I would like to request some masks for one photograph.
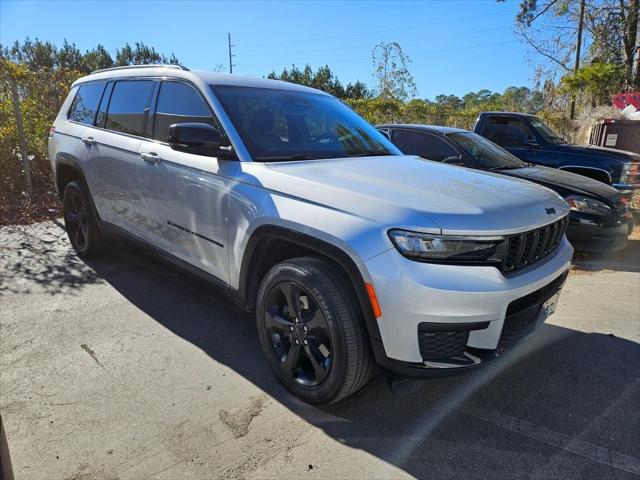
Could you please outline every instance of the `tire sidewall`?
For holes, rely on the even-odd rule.
[[[271,368],[285,386],[309,403],[327,403],[339,394],[345,382],[347,365],[347,357],[345,345],[345,338],[341,323],[339,308],[330,301],[322,290],[318,287],[318,283],[328,281],[338,292],[338,287],[332,283],[331,279],[317,268],[310,267],[308,271],[291,263],[286,263],[275,267],[266,275],[259,289],[256,307],[256,320],[259,339],[264,353]],[[324,315],[328,326],[331,343],[332,364],[328,375],[320,385],[309,387],[303,386],[290,377],[283,371],[273,353],[269,337],[264,327],[265,319],[266,303],[271,291],[281,282],[292,282],[304,288],[312,297]],[[319,280],[320,275],[325,278]]]

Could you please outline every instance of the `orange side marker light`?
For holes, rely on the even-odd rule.
[[[380,306],[374,289],[373,285],[369,284],[370,283],[365,283],[367,291],[374,314],[376,318],[380,318],[382,314]]]

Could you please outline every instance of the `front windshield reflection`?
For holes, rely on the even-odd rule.
[[[338,99],[325,94],[291,90],[221,85],[211,85],[212,89],[220,101],[252,157],[256,161],[280,161],[384,155],[401,155],[400,151],[384,136]]]

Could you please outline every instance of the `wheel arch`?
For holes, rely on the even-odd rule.
[[[608,184],[612,184],[612,177],[610,172],[604,168],[583,166],[577,165],[565,165],[557,168],[560,170],[567,171],[567,172],[579,174]]]
[[[65,157],[56,160],[55,165],[55,183],[60,201],[63,201],[64,190],[67,184],[72,181],[80,181],[84,186],[88,194],[91,207],[96,218],[99,222],[100,218],[92,196],[90,191],[88,182],[79,161],[69,157]]]
[[[56,186],[60,200],[62,200],[65,186],[71,181],[78,180],[82,181],[86,186],[87,184],[86,177],[78,161],[68,158],[57,159],[55,166],[55,178]]]
[[[328,242],[288,228],[274,225],[262,225],[255,230],[247,242],[240,271],[239,286],[239,294],[249,310],[254,310],[259,286],[262,279],[271,267],[280,262],[285,260],[302,256],[310,256],[330,261],[339,267],[357,299],[370,338],[380,340],[380,334],[366,288],[364,278],[356,263],[346,251]]]

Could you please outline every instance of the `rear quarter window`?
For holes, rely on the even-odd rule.
[[[79,87],[69,110],[68,115],[69,120],[89,125],[93,125],[105,85],[105,82],[97,82],[93,83],[85,84]]]

